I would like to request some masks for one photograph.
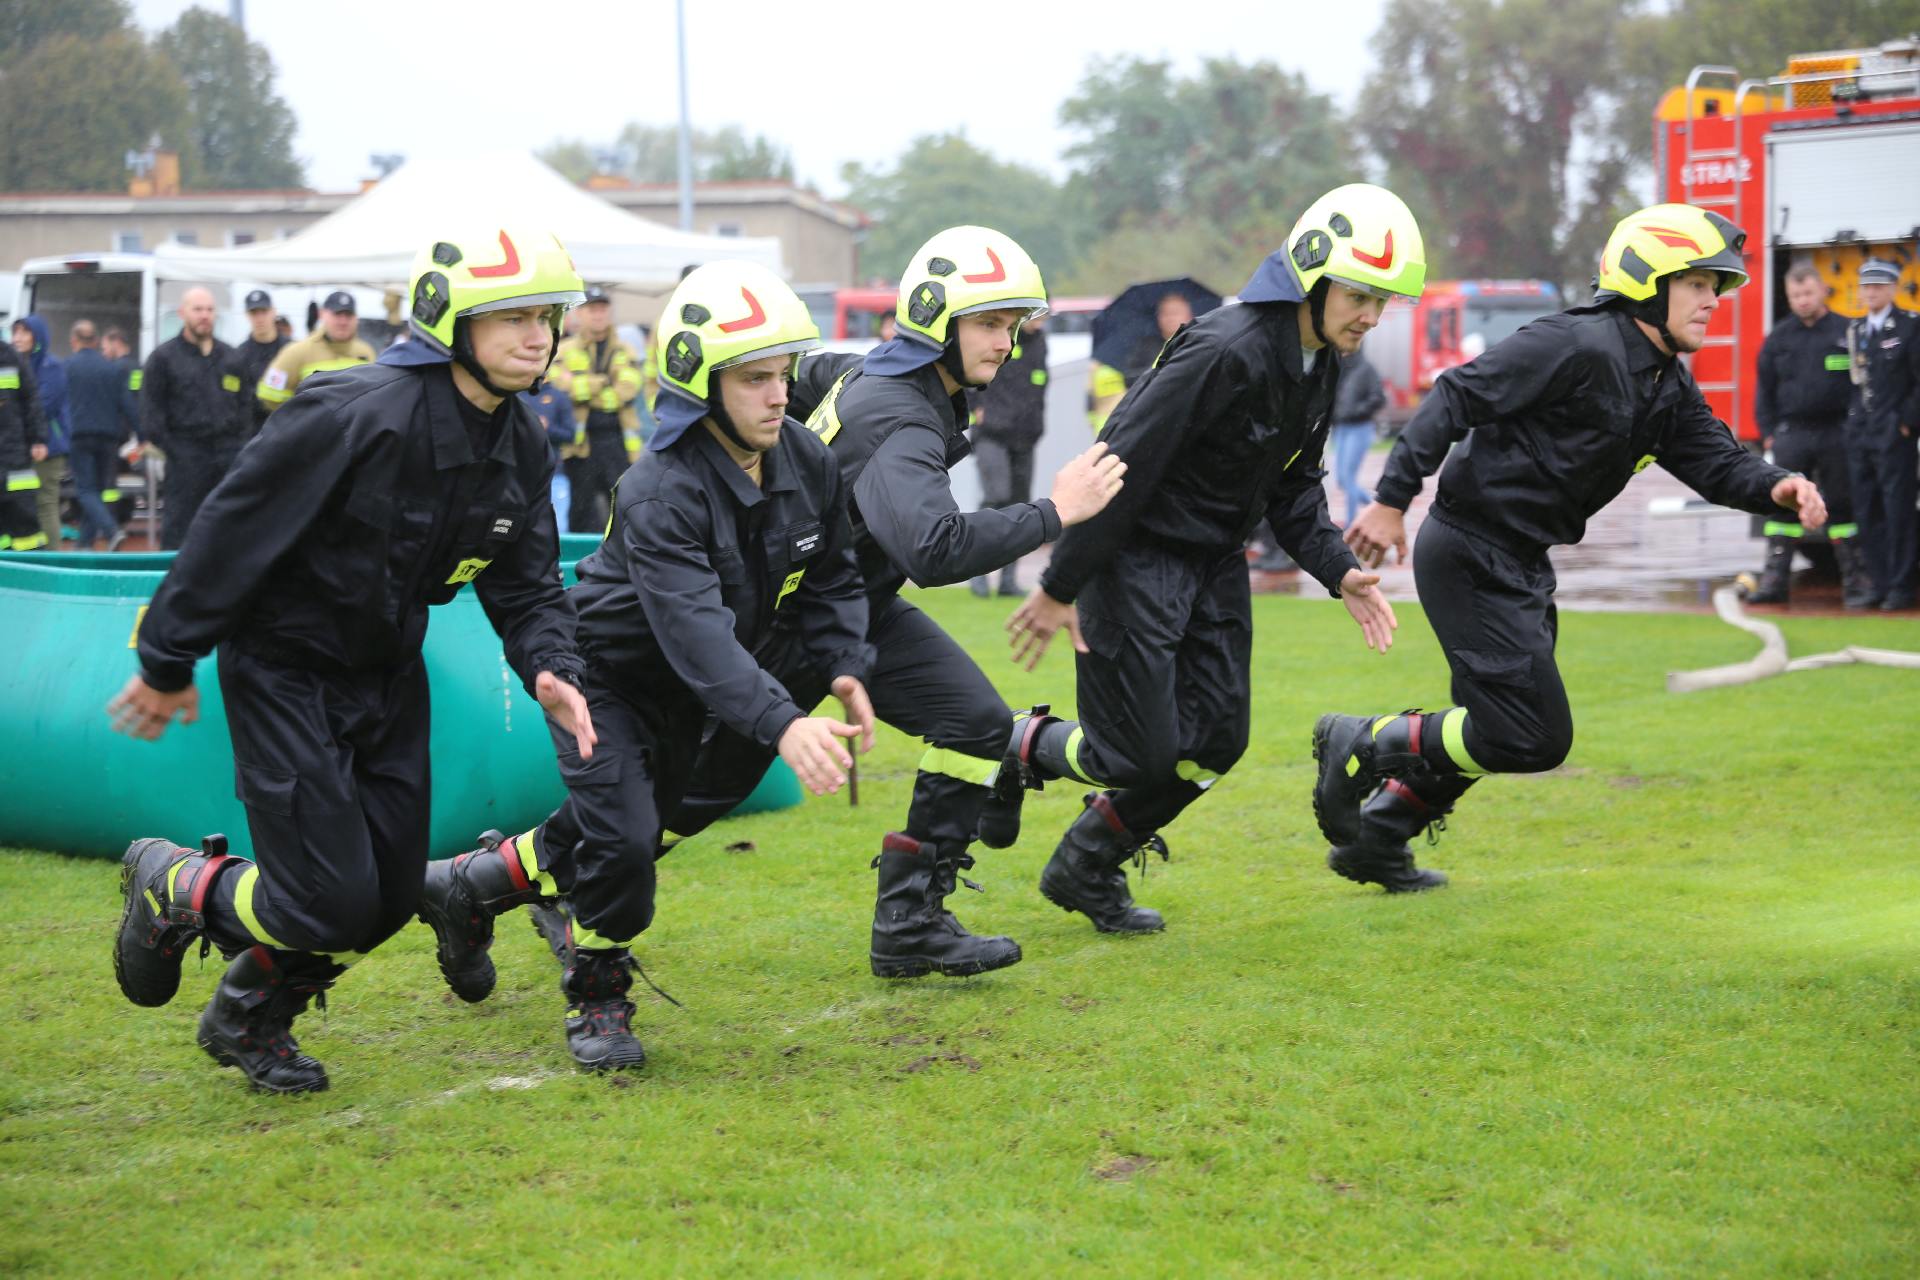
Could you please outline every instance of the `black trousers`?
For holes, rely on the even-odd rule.
[[[282,666],[226,644],[218,652],[218,669],[235,761],[237,795],[246,807],[259,877],[250,899],[255,921],[238,918],[249,932],[263,931],[283,949],[329,954],[366,953],[397,931],[416,911],[428,858],[430,777],[428,745],[430,711],[427,675],[419,656],[392,668],[347,674],[326,674]],[[230,887],[238,877],[224,876],[220,884]]]
[[[548,719],[568,797],[537,831],[537,856],[573,909],[576,924],[609,945],[625,944],[650,926],[655,912],[655,864],[663,831],[662,815],[677,805],[698,758],[706,719],[704,707],[683,690],[668,698],[643,701],[616,691],[617,683],[589,666],[585,692],[597,739],[591,759],[581,760],[573,734]]]
[[[566,459],[563,465],[570,487],[568,532],[600,534],[607,528],[611,492],[629,465],[623,433],[615,427],[590,427],[587,433],[588,457]]]
[[[1777,430],[1773,438],[1773,457],[1777,465],[1808,476],[1819,488],[1828,510],[1828,530],[1854,524],[1855,517],[1847,442],[1841,425],[1837,422],[1829,425],[1786,425]]]
[[[920,610],[895,596],[874,612],[867,637],[878,653],[867,687],[878,720],[931,744],[918,769],[904,833],[958,855],[974,839],[988,786],[1012,734],[1011,712],[984,673],[959,645]],[[775,753],[722,726],[708,738],[684,799],[668,813],[667,830],[675,836],[691,836],[730,812],[758,785]],[[797,705],[812,710],[830,693],[828,679],[811,666],[796,634],[777,630],[759,654],[762,666],[782,681]]]
[[[218,435],[168,436],[164,444],[166,461],[162,490],[162,504],[161,549],[178,550],[199,508],[231,467],[245,440],[240,433]]]
[[[1879,591],[1886,594],[1911,593],[1916,589],[1916,555],[1920,555],[1920,535],[1916,529],[1917,454],[1920,439],[1901,436],[1893,425],[1873,427],[1855,421],[1846,428],[1848,453],[1852,470],[1854,507],[1868,573]]]
[[[1436,509],[1419,530],[1414,550],[1415,579],[1419,597],[1452,670],[1452,697],[1467,710],[1464,745],[1480,770],[1491,772],[1544,772],[1560,765],[1574,742],[1571,711],[1555,659],[1558,614],[1552,598],[1557,580],[1545,550],[1523,556],[1444,516]]]
[[[1111,803],[1129,830],[1144,836],[1167,824],[1239,761],[1247,746],[1250,724],[1251,604],[1246,560],[1239,548],[1227,553],[1187,553],[1138,543],[1125,545],[1079,594],[1078,605],[1082,634],[1090,652],[1077,655],[1077,710],[1083,735],[1073,761],[1088,778],[1115,791]]]
[[[1030,501],[1034,467],[1034,449],[1033,445],[1011,444],[975,435],[972,454],[976,460],[982,491],[982,507],[997,509]]]

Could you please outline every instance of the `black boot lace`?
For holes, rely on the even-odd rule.
[[[1150,853],[1157,853],[1163,862],[1170,862],[1170,848],[1162,835],[1154,833],[1138,841],[1131,851],[1132,863],[1143,881],[1147,876]]]

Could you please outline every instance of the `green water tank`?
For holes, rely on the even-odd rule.
[[[171,554],[38,553],[0,553],[0,619],[7,638],[7,660],[0,672],[0,845],[118,858],[133,837],[156,835],[191,844],[206,832],[225,831],[236,853],[250,853],[244,810],[235,797],[231,746],[213,658],[204,659],[195,675],[201,694],[201,718],[193,725],[176,725],[157,743],[113,734],[103,706],[137,667],[132,647],[136,621],[173,558]],[[564,797],[542,709],[521,689],[473,592],[464,590],[451,604],[433,609],[424,654],[431,686],[432,856],[444,857],[471,847],[474,835],[489,826],[516,833],[540,822]],[[801,802],[801,787],[784,762],[777,761],[738,813],[788,808]],[[598,544],[593,537],[563,538],[563,566],[569,582],[574,561]]]

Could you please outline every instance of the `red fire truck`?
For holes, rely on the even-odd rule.
[[[1365,355],[1380,375],[1389,399],[1385,419],[1392,430],[1404,425],[1439,374],[1466,361],[1511,334],[1531,320],[1561,308],[1560,291],[1550,282],[1535,280],[1446,280],[1429,282],[1418,302],[1391,302],[1364,346]]]
[[[1731,67],[1700,66],[1660,101],[1654,129],[1656,167],[1663,200],[1694,204],[1723,214],[1749,233],[1745,253],[1753,282],[1716,311],[1707,345],[1693,359],[1693,371],[1714,410],[1745,440],[1757,439],[1752,395],[1758,351],[1772,323],[1787,314],[1783,278],[1795,261],[1811,261],[1833,289],[1832,308],[1842,315],[1859,316],[1855,273],[1868,256],[1896,261],[1903,269],[1896,305],[1920,312],[1920,59],[1920,37],[1868,49],[1795,55],[1782,75],[1750,80]]]

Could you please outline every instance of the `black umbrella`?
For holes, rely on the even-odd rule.
[[[1152,365],[1164,341],[1159,330],[1157,312],[1161,300],[1171,293],[1186,298],[1196,318],[1222,305],[1221,296],[1195,280],[1185,277],[1135,284],[1122,291],[1093,321],[1092,359],[1119,370],[1130,380]]]

